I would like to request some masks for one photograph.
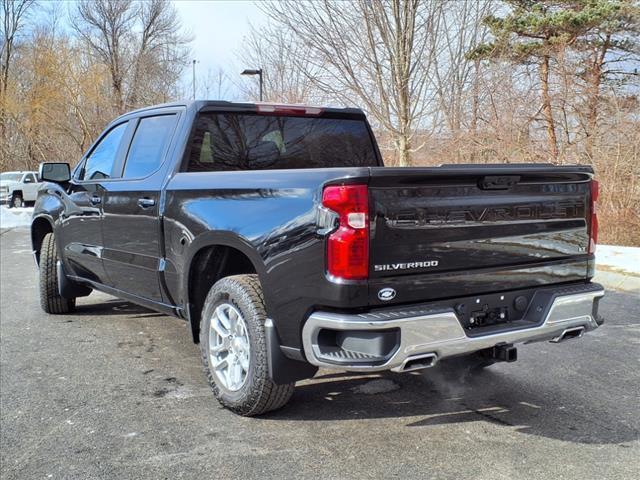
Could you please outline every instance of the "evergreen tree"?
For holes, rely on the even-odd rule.
[[[603,67],[607,60],[607,54],[615,48],[630,51],[637,47],[637,34],[635,40],[633,33],[638,31],[637,17],[638,3],[632,0],[505,0],[510,9],[505,16],[488,16],[484,21],[493,35],[493,41],[478,46],[470,54],[473,58],[496,59],[507,59],[517,64],[534,64],[538,66],[541,94],[541,108],[545,121],[550,154],[556,160],[559,152],[550,91],[550,65],[558,52],[568,48],[578,51],[592,51],[593,55],[584,75],[591,86],[589,97],[589,135],[593,134],[597,120],[597,110],[600,86],[604,72]]]

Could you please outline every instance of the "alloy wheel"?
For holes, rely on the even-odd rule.
[[[209,339],[209,358],[211,367],[220,384],[229,391],[238,391],[244,384],[248,376],[250,356],[250,345],[246,322],[238,309],[229,303],[223,303],[216,307],[210,320]]]

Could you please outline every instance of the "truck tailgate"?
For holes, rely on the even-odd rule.
[[[490,166],[467,165],[446,167],[401,169],[372,167],[369,187],[371,228],[370,253],[370,301],[374,304],[383,303],[378,297],[379,290],[390,287],[398,292],[391,302],[400,302],[451,297],[471,293],[476,294],[586,279],[588,272],[588,227],[591,171],[588,167],[566,166]]]

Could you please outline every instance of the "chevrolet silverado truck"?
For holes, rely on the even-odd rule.
[[[9,207],[19,208],[24,206],[26,202],[31,203],[35,202],[39,185],[39,181],[36,172],[26,171],[17,171],[15,172],[5,172],[0,174],[0,204],[8,204]]]
[[[385,168],[372,131],[362,110],[282,105],[199,101],[150,107],[125,114],[110,124],[72,171],[67,163],[43,163],[40,174],[43,181],[34,210],[31,232],[33,251],[38,265],[41,307],[50,315],[72,312],[76,299],[97,290],[185,320],[195,343],[199,343],[206,375],[218,402],[240,415],[257,415],[284,406],[292,395],[296,381],[312,377],[319,368],[364,372],[408,372],[451,362],[482,368],[496,362],[516,360],[518,344],[542,341],[563,342],[597,328],[603,321],[596,311],[604,288],[592,282],[597,231],[596,205],[599,187],[589,166],[536,164],[454,165],[414,168]]]

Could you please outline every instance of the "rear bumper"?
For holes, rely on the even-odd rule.
[[[439,360],[471,353],[503,344],[528,343],[542,341],[558,342],[565,338],[575,338],[598,327],[597,302],[604,294],[604,289],[598,284],[583,284],[576,286],[560,288],[555,290],[543,289],[547,299],[544,307],[538,304],[525,314],[525,319],[519,322],[509,330],[471,336],[467,334],[453,309],[431,310],[426,306],[409,311],[401,309],[361,314],[346,314],[318,311],[312,314],[304,325],[302,335],[305,356],[310,363],[319,367],[345,369],[355,371],[408,371],[407,364],[423,357],[429,367]],[[322,339],[323,331],[343,333],[359,338],[360,346],[364,337],[381,344],[392,339],[393,346],[374,355],[365,348],[354,351],[326,348]],[[385,342],[375,338],[376,332],[386,337]]]

